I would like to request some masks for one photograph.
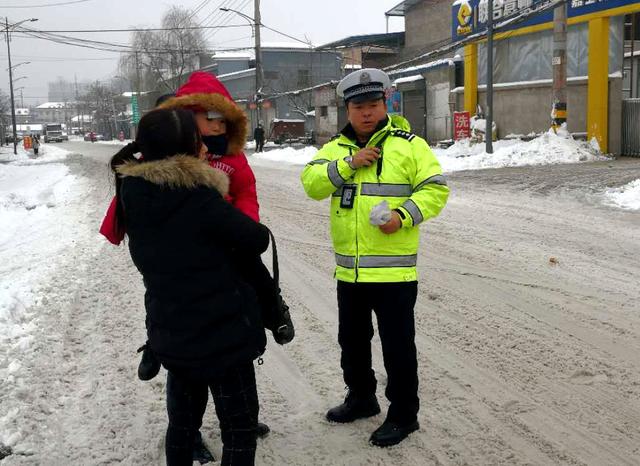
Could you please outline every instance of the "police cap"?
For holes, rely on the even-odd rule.
[[[385,90],[391,87],[390,79],[387,74],[378,69],[370,68],[365,68],[351,73],[341,80],[336,88],[338,96],[343,97],[345,102],[352,102],[356,103],[383,98]]]

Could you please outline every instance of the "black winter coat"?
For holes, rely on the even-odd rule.
[[[142,275],[146,289],[145,302],[149,343],[152,350],[167,369],[198,377],[215,377],[234,365],[252,361],[265,351],[266,339],[254,290],[243,282],[233,263],[234,249],[257,256],[267,249],[269,241],[267,228],[251,219],[229,204],[223,197],[229,188],[226,174],[191,156],[176,156],[164,160],[120,165],[117,170],[122,179],[119,198],[123,205],[131,257]]]

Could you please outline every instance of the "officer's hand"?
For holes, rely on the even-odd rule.
[[[388,234],[392,234],[399,230],[402,226],[402,222],[400,216],[397,211],[392,211],[392,217],[390,221],[384,224],[379,226],[379,228],[383,233]]]
[[[352,160],[352,164],[356,169],[365,166],[371,166],[380,156],[380,148],[364,148],[354,155]]]

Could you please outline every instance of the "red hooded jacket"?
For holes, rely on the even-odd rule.
[[[175,96],[162,103],[158,108],[166,109],[181,108],[187,108],[197,111],[214,111],[221,114],[225,118],[227,127],[228,150],[226,154],[219,155],[209,154],[209,161],[211,166],[221,170],[228,174],[230,181],[229,193],[227,199],[237,208],[254,220],[259,222],[259,206],[257,197],[255,176],[243,152],[248,130],[248,122],[244,111],[236,104],[223,84],[212,74],[205,72],[194,72],[183,86],[177,91]],[[124,239],[125,231],[124,227],[117,224],[116,215],[116,197],[111,202],[101,226],[100,231],[111,243],[118,245]]]

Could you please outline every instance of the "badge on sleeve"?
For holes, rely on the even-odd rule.
[[[355,185],[343,185],[342,190],[342,194],[340,204],[340,208],[346,208],[351,209],[354,205],[357,186]]]

